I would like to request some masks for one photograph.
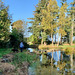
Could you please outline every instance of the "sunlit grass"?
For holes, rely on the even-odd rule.
[[[75,48],[75,45],[59,45],[59,47],[63,47],[61,48],[66,49],[68,47]]]
[[[46,50],[45,49],[49,50],[50,49],[58,49],[62,48],[58,46],[46,45],[39,45],[39,47],[37,48],[44,50],[42,49]]]
[[[65,50],[67,48],[72,48],[69,50],[74,50],[75,53],[75,45],[71,45],[67,44],[69,45],[58,45],[60,46],[55,45],[51,46],[53,45],[39,45],[39,47],[38,48],[42,50],[48,50],[52,49],[59,50]]]

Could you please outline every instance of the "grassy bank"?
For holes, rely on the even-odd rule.
[[[17,64],[21,62],[26,61],[29,63],[30,63],[34,62],[32,61],[36,59],[36,54],[30,53],[25,50],[21,53],[21,52],[14,54],[13,61],[12,63],[15,64]],[[11,51],[11,48],[0,48],[0,58],[2,58],[2,56],[10,53],[14,53]]]
[[[65,49],[69,47],[74,48],[75,48],[75,45],[70,46],[72,45],[61,45],[57,46],[53,45],[55,46],[49,45],[39,45],[39,47],[38,48],[42,50],[48,49],[46,50],[53,49]]]
[[[11,52],[11,48],[7,49],[9,48],[0,48],[0,58],[4,55],[5,55]]]
[[[20,64],[25,61],[29,63],[29,64],[33,63],[36,59],[36,54],[26,52],[26,51],[21,52],[23,53],[17,53],[14,55],[12,63],[15,65],[18,64]]]
[[[21,52],[20,51],[18,53],[14,53],[11,51],[11,49],[0,49],[0,59],[3,55],[10,56],[7,58],[9,60],[11,59],[11,61],[8,61],[6,62],[4,61],[5,63],[2,62],[0,62],[1,65],[0,67],[0,72],[3,73],[5,75],[6,74],[6,75],[11,75],[12,74],[12,75],[22,75],[23,74],[23,75],[28,75],[28,67],[29,65],[35,65],[35,62],[36,62],[36,57],[38,56],[35,53],[31,53],[28,51],[27,50],[23,50],[23,52]],[[3,61],[3,59],[0,60]],[[6,64],[5,64],[6,63]]]
[[[48,49],[46,50],[53,49],[58,49],[62,48],[58,46],[46,45],[39,45],[38,48],[42,50]]]
[[[59,45],[59,47],[63,48],[61,49],[66,49],[68,47],[75,48],[75,45],[70,46],[72,45]]]

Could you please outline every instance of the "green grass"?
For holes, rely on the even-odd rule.
[[[5,55],[11,52],[11,49],[9,48],[0,48],[0,58],[4,55]]]
[[[63,48],[61,49],[66,49],[68,47],[75,48],[75,45],[70,46],[72,45],[59,45],[59,47]]]
[[[32,63],[34,63],[32,62],[36,60],[36,54],[29,54],[24,51],[21,53],[19,53],[15,54],[13,59],[12,64],[17,65],[17,64],[21,64],[22,62],[26,61],[31,64]]]

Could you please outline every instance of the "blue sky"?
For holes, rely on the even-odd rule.
[[[38,2],[38,0],[4,0],[5,5],[9,5],[9,12],[12,16],[13,22],[17,20],[21,20],[19,19],[23,20],[23,19],[27,21],[27,18],[33,17],[33,11],[35,10],[35,6]]]
[[[33,11],[35,11],[35,5],[39,3],[37,2],[40,0],[3,0],[3,1],[5,5],[9,5],[9,14],[12,15],[12,22],[19,20],[23,20],[28,21],[27,17],[28,18],[32,18],[33,16]],[[62,0],[57,0],[58,4],[59,5],[60,5],[60,1]],[[66,0],[69,2],[67,3],[74,1],[72,0]]]

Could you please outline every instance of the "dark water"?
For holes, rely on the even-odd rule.
[[[29,75],[75,75],[75,54],[70,53],[68,54],[64,53],[66,52],[58,51],[54,51],[56,52],[52,52],[45,54],[47,53],[41,53],[43,54],[39,55],[39,60],[38,58],[37,63],[38,61],[37,66],[33,66],[29,67],[29,71],[28,69]],[[34,49],[30,49],[28,50],[32,50],[31,53],[33,51],[33,50]]]
[[[0,75],[2,75],[2,72],[0,72]]]

